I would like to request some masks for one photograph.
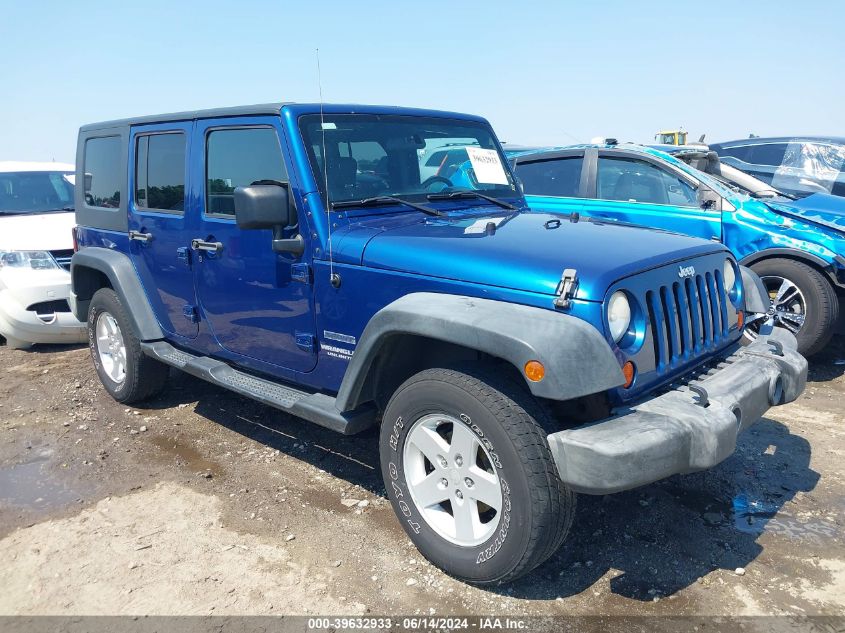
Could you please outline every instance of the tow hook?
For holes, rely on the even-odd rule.
[[[783,344],[777,340],[770,339],[766,342],[772,347],[772,353],[777,356],[784,356],[783,348]]]

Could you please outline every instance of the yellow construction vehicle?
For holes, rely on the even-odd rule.
[[[677,130],[666,130],[658,132],[655,136],[655,141],[660,144],[680,146],[681,145],[687,145],[687,132],[681,128]]]

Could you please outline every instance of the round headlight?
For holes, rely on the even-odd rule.
[[[725,290],[729,293],[732,291],[736,282],[736,271],[732,262],[730,259],[725,259],[723,271]]]
[[[630,326],[632,313],[630,303],[624,291],[616,291],[610,298],[608,306],[608,320],[611,337],[617,343],[622,339]]]

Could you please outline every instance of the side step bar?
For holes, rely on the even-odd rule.
[[[356,434],[374,425],[376,421],[376,412],[374,406],[343,413],[336,409],[336,398],[323,394],[303,391],[242,372],[231,367],[225,363],[205,356],[196,356],[178,349],[163,341],[140,343],[144,354],[214,384],[345,435]]]

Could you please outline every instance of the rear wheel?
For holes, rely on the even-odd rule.
[[[124,403],[137,402],[151,397],[161,392],[167,380],[169,369],[166,365],[144,355],[125,309],[116,293],[110,288],[97,290],[91,301],[87,322],[90,351],[95,368],[104,387],[115,400]]]
[[[576,497],[560,480],[546,438],[551,429],[544,411],[523,388],[477,366],[458,369],[433,369],[420,372],[405,382],[392,397],[386,409],[380,437],[381,468],[389,498],[407,534],[426,558],[452,576],[478,584],[492,584],[512,580],[530,571],[558,550],[571,525]]]
[[[749,335],[753,337],[762,324],[786,328],[796,336],[798,343],[798,351],[808,357],[820,351],[831,338],[838,318],[839,302],[833,287],[819,271],[801,262],[789,259],[773,258],[754,263],[751,267],[761,278],[769,294],[770,306],[768,313],[756,316],[756,321],[749,324]]]

